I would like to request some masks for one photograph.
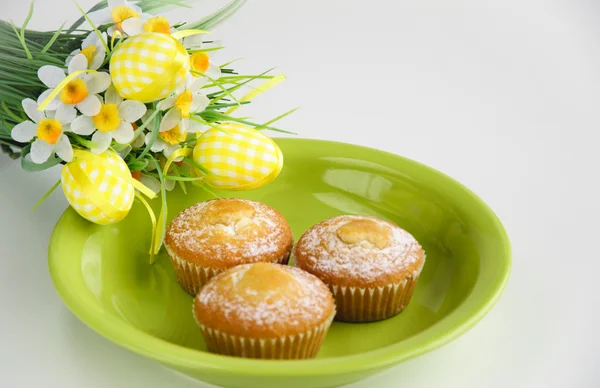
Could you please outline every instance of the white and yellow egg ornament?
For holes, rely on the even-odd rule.
[[[74,159],[63,167],[61,178],[62,187],[67,200],[75,211],[86,219],[97,224],[104,225],[116,223],[125,218],[132,206],[135,194],[134,180],[127,165],[119,155],[113,152],[106,152],[98,156],[88,151],[74,150]]]
[[[193,160],[209,172],[203,179],[207,184],[216,188],[230,190],[249,190],[258,188],[271,182],[280,174],[283,164],[283,156],[281,150],[273,140],[254,128],[235,123],[224,123],[215,128],[211,128],[198,137],[193,153]]]
[[[148,103],[157,101],[166,97],[177,88],[183,86],[190,68],[189,54],[181,42],[169,34],[150,32],[129,37],[114,50],[110,63],[110,72],[113,84],[118,92],[123,98]]]

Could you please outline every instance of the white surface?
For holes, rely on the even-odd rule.
[[[594,1],[478,0],[264,1],[252,1],[214,34],[229,47],[219,58],[244,57],[237,66],[246,71],[259,71],[277,65],[290,79],[253,103],[248,113],[265,120],[300,104],[304,108],[280,124],[307,137],[334,139],[380,148],[421,161],[458,179],[480,195],[498,214],[512,238],[514,254],[513,275],[503,298],[482,322],[465,335],[441,349],[401,365],[350,388],[377,387],[499,387],[600,387],[600,337],[595,333],[599,322],[598,257],[599,176],[598,135],[600,128],[600,4]],[[59,173],[27,174],[15,163],[2,156],[0,194],[2,269],[0,273],[0,354],[2,387],[123,388],[201,387],[100,337],[74,318],[59,300],[48,274],[46,260],[47,239],[66,204],[59,190],[40,210],[30,214],[31,207],[56,180]],[[78,14],[69,0],[38,0],[33,25],[49,29]],[[2,17],[23,21],[27,2],[2,0],[0,7]],[[205,0],[194,12],[199,17],[215,0]],[[80,1],[86,8],[94,1]]]

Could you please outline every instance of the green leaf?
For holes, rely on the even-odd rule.
[[[111,52],[110,48],[109,48],[107,43],[104,39],[101,33],[87,14],[76,1],[75,4],[76,6],[82,14],[85,19],[90,25],[102,43],[106,51],[107,56],[109,56]]]
[[[146,159],[142,159],[144,160],[131,160],[133,161],[127,163],[128,167],[129,167],[130,171],[141,171],[146,168],[149,163],[150,162]]]
[[[298,110],[301,107],[297,107],[295,108],[290,110],[263,124],[256,128],[260,130],[260,129],[265,128],[271,124],[282,119],[287,116]]]
[[[43,54],[47,52],[52,46],[56,41],[60,35],[64,27],[65,23],[63,23],[60,27],[55,33],[48,43],[44,47],[40,53],[41,54]]]
[[[215,27],[230,17],[242,7],[246,2],[246,0],[233,0],[227,5],[218,10],[212,14],[205,17],[201,19],[196,22],[190,23],[185,27],[188,29],[196,29],[209,30]]]
[[[8,107],[5,101],[1,101],[0,105],[7,115],[13,119],[18,122],[21,122],[22,120],[22,119],[11,111]]]
[[[29,60],[33,60],[33,58],[30,52],[24,39],[20,34],[13,22],[11,20],[11,25],[14,31],[22,45],[27,57]]]
[[[34,7],[34,1],[32,0],[30,3],[28,14],[23,24],[20,32],[23,39],[25,39],[25,34],[26,28],[30,21],[33,15]]]
[[[135,130],[134,135],[132,142],[137,138],[152,121],[160,112],[161,111],[155,110],[151,116],[139,127]]]
[[[158,250],[162,246],[166,229],[167,215],[167,202],[165,180],[162,173],[160,165],[156,159],[150,154],[150,159],[154,162],[159,178],[161,185],[161,210],[159,215],[157,227],[160,228],[160,238],[158,242]]]
[[[61,183],[61,179],[59,179],[45,195],[35,204],[31,211],[32,212],[36,210],[55,190]]]
[[[151,133],[151,135],[144,149],[136,159],[136,161],[139,161],[145,157],[151,150],[151,149],[159,135],[159,125],[156,125],[153,129]]]

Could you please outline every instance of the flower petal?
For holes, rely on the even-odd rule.
[[[159,102],[156,106],[157,109],[163,111],[171,108],[175,105],[176,99],[175,97],[167,97],[167,98]]]
[[[131,123],[135,122],[144,116],[147,110],[146,106],[142,103],[138,101],[131,100],[127,100],[122,102],[119,106],[119,117],[125,121]]]
[[[143,147],[145,144],[145,138],[144,136],[140,134],[135,138],[131,144],[132,147],[136,149],[139,148]]]
[[[89,19],[97,26],[103,25],[106,24],[113,22],[111,14],[111,9],[106,8],[98,11],[92,12],[91,11],[88,15]]]
[[[125,159],[129,154],[132,150],[132,147],[129,145],[128,145],[120,151],[119,150],[118,154],[122,159]]]
[[[122,121],[120,125],[111,133],[116,142],[120,144],[127,144],[133,140],[134,132],[133,126],[129,123]]]
[[[69,75],[73,73],[78,71],[87,70],[88,68],[88,60],[86,56],[82,54],[76,54],[70,62],[68,67],[68,71]]]
[[[181,114],[179,110],[175,108],[172,108],[163,118],[160,127],[159,131],[162,132],[169,130],[173,128],[180,123],[181,119]]]
[[[96,45],[97,49],[96,53],[94,56],[92,62],[89,66],[89,68],[93,70],[97,70],[100,68],[104,61],[106,56],[106,50],[102,44],[101,44],[97,46]]]
[[[165,187],[167,191],[171,191],[175,188],[176,182],[177,181],[168,179],[166,180],[165,181]],[[183,160],[183,158],[176,158],[181,160],[175,160],[178,162]]]
[[[161,189],[160,181],[156,178],[143,174],[142,174],[140,178],[140,182],[145,185],[145,186],[156,194],[160,193]]]
[[[85,100],[78,104],[76,106],[82,114],[92,117],[100,113],[101,107],[101,102],[97,95],[90,94]]]
[[[24,110],[27,115],[33,122],[37,123],[43,119],[44,119],[44,114],[43,112],[38,110],[38,106],[40,106],[35,101],[29,98],[22,100],[22,106]]]
[[[206,126],[203,124],[194,120],[189,120],[188,127],[187,131],[190,133],[198,133],[203,131]]]
[[[97,130],[92,137],[91,141],[95,144],[91,149],[92,152],[96,154],[101,154],[106,151],[109,147],[112,141],[112,137],[111,133],[103,133]]]
[[[94,94],[102,93],[108,89],[111,84],[111,77],[108,73],[100,72],[96,72],[94,73],[88,74],[84,77],[89,93]]]
[[[76,55],[80,53],[82,51],[79,49],[75,49],[77,50],[72,51],[67,58],[65,62],[67,66],[69,65],[71,61],[74,57]]]
[[[45,110],[48,111],[52,111],[58,109],[58,108],[61,104],[61,103],[57,96],[56,98],[51,101],[47,106]],[[53,89],[49,89],[45,91],[38,97],[38,106],[42,104],[50,95],[53,91]]]
[[[210,101],[208,97],[201,93],[196,93],[198,94],[193,95],[193,100],[190,108],[191,112],[195,113],[199,113],[205,110],[208,105],[209,105]]]
[[[93,121],[91,117],[85,116],[80,116],[75,118],[71,124],[71,131],[77,134],[84,136],[88,136],[92,134],[96,128]]]
[[[114,104],[118,106],[123,102],[122,98],[118,93],[113,85],[112,85],[106,90],[105,97],[105,103],[108,104]]]
[[[181,148],[181,145],[177,144],[173,145],[168,144],[165,148],[163,152],[164,156],[167,158],[169,158],[173,153]],[[182,157],[178,158],[177,157],[176,161],[180,161],[184,158]]]
[[[144,21],[138,18],[129,18],[122,22],[122,28],[125,33],[130,36],[132,36],[140,34],[145,31],[144,30]]]
[[[55,88],[66,76],[64,72],[61,68],[54,66],[50,65],[46,65],[41,67],[38,71],[38,77],[47,87],[51,88]]]
[[[152,143],[151,150],[153,152],[159,152],[164,150],[167,145],[167,143],[163,141],[163,140],[158,137],[157,138],[153,144]],[[147,133],[145,137],[145,144],[149,144],[151,136],[152,136],[151,133]]]
[[[82,42],[81,47],[84,48],[85,48],[91,45],[96,45],[99,39],[98,40],[98,36],[95,31],[92,31]]]
[[[26,143],[31,141],[35,135],[37,131],[37,125],[30,121],[25,121],[18,124],[12,129],[11,133],[11,137],[16,141],[22,143]]]
[[[188,89],[192,91],[193,93],[198,92],[202,89],[202,87],[208,84],[209,80],[205,77],[192,77],[192,79],[189,85],[188,84]]]
[[[72,122],[77,116],[77,112],[75,108],[72,106],[61,104],[63,105],[60,105],[56,112],[55,119],[59,121],[62,124],[68,124]]]
[[[184,38],[183,42],[184,46],[188,49],[198,49],[202,48],[203,44],[204,37],[203,34],[197,34],[195,35],[189,36]]]
[[[73,149],[69,139],[66,135],[63,134],[60,139],[56,147],[55,152],[63,161],[68,162],[72,161],[73,157]]]
[[[209,67],[205,73],[206,76],[213,80],[215,80],[221,77],[222,73],[220,67],[215,64],[211,62],[209,65]]]
[[[47,161],[53,152],[54,150],[54,145],[48,143],[40,139],[36,139],[33,143],[31,147],[30,155],[33,162],[37,164],[41,164]]]
[[[108,0],[108,6],[109,8],[113,8],[119,6],[129,6],[128,2],[125,0]]]

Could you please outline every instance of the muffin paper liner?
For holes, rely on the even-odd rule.
[[[325,338],[334,316],[333,315],[325,321],[325,322],[313,329],[303,333],[272,338],[259,338],[238,336],[229,334],[213,328],[210,328],[197,321],[209,350],[209,351],[223,355],[248,358],[271,359],[303,359],[314,358],[318,353]]]
[[[337,311],[336,320],[348,322],[370,322],[382,320],[389,318],[401,312],[409,303],[412,297],[420,272],[420,271],[410,275],[401,282],[378,287],[360,288],[361,287],[330,286],[331,291],[335,298]]]

